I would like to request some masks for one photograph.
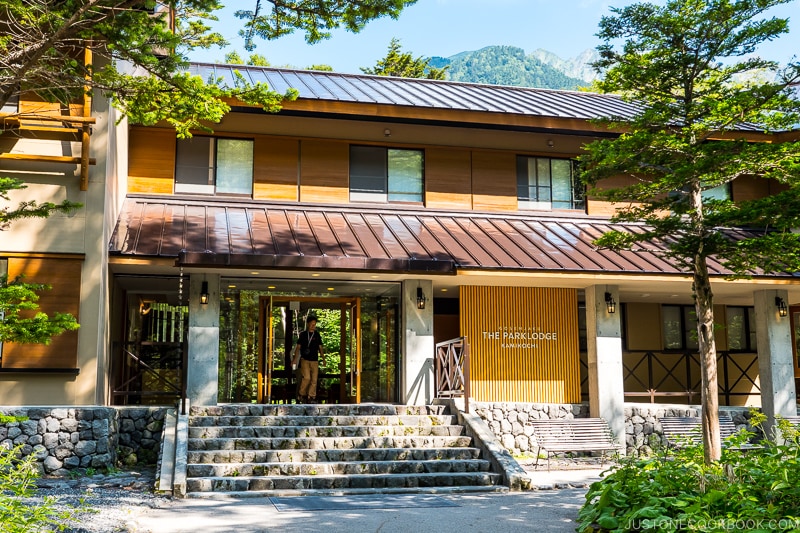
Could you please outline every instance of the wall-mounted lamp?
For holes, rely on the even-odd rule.
[[[387,129],[384,129],[384,136],[386,137],[390,137],[392,132],[391,131],[389,128],[385,128]]]
[[[612,296],[610,292],[605,292],[605,301],[607,312],[610,314],[614,314],[616,310],[616,303]]]
[[[203,281],[201,285],[200,300],[201,305],[205,305],[209,303],[209,296],[208,283],[207,281]]]
[[[547,142],[547,146],[551,148],[555,147],[554,146],[554,141],[552,139],[548,139]]]
[[[421,309],[419,310],[425,309],[427,299],[425,296],[421,287],[417,287],[417,295],[416,299],[417,305],[417,309]]]
[[[778,309],[778,313],[780,317],[786,317],[788,314],[788,309],[787,305],[782,297],[776,296],[775,301],[776,308]]]

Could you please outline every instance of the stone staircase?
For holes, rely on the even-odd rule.
[[[490,471],[490,462],[484,459],[454,415],[445,414],[444,406],[400,406],[380,404],[342,405],[231,405],[192,407],[189,414],[186,490],[188,497],[220,496],[261,496],[315,494],[350,494],[380,492],[437,492],[506,491],[502,474]]]

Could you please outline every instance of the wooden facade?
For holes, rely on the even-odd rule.
[[[233,137],[254,139],[253,200],[259,200],[318,203],[349,204],[349,146],[366,144],[396,148],[420,149],[424,151],[424,206],[431,209],[458,210],[472,210],[486,212],[518,212],[516,155],[562,158],[575,158],[576,152],[544,152],[515,149],[503,150],[389,142],[365,141],[355,135],[350,140],[306,138],[289,135],[269,135],[219,131],[219,138]],[[128,182],[127,193],[136,194],[171,195],[174,191],[176,139],[173,129],[134,127],[130,130]],[[778,184],[755,179],[741,178],[732,184],[731,195],[734,200],[747,200],[774,194],[783,188]],[[584,209],[565,212],[603,217],[613,215],[616,206],[589,196]],[[618,177],[606,180],[599,187],[617,187],[632,183],[633,178]]]
[[[41,311],[50,315],[57,312],[71,314],[79,319],[82,258],[52,256],[48,257],[19,255],[8,257],[8,275],[10,280],[20,277],[22,282],[45,284],[50,286],[49,290],[41,291],[38,303]],[[4,343],[2,354],[2,369],[52,369],[73,370],[77,368],[78,331],[73,331],[54,337],[50,344],[30,344]]]

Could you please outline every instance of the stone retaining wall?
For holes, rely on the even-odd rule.
[[[526,424],[527,420],[542,419],[583,418],[589,416],[589,404],[549,404],[472,402],[474,413],[484,419],[506,449],[513,454],[535,453],[537,449],[531,426]],[[659,447],[665,444],[658,418],[670,416],[698,416],[699,408],[695,406],[660,404],[625,404],[626,450],[627,455],[639,454],[650,455]],[[752,429],[748,424],[750,416],[748,408],[721,407],[720,411],[729,413],[737,427]]]
[[[0,445],[7,449],[21,444],[23,454],[35,456],[42,473],[49,475],[63,475],[74,469],[85,468],[97,469],[114,467],[121,463],[132,465],[142,461],[152,465],[156,462],[166,407],[110,407],[88,406],[84,407],[1,407],[0,412],[4,416],[27,417],[25,421],[0,423]]]

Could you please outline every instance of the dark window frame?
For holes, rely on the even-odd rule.
[[[517,201],[520,209],[529,210],[585,210],[586,202],[585,187],[576,179],[578,162],[574,159],[568,158],[558,158],[545,156],[525,155],[516,155],[516,162]],[[561,200],[553,201],[553,161],[564,161],[569,162],[570,168],[570,198],[568,202]],[[549,161],[549,169],[548,184],[544,185],[540,183],[537,169],[536,185],[530,186],[529,164],[532,159],[537,161],[534,167],[538,169],[538,159]],[[532,204],[549,204],[549,208],[527,207],[524,202]],[[541,191],[548,190],[549,194],[548,198],[543,197]],[[531,194],[531,187],[536,188],[536,195]],[[569,203],[568,207],[553,204]]]
[[[425,201],[425,150],[413,148],[400,148],[388,146],[362,145],[354,144],[349,146],[349,160],[348,189],[350,202],[376,202],[393,204],[424,205]],[[420,183],[419,185],[418,200],[393,199],[391,195],[392,191],[390,169],[390,155],[392,151],[414,153],[419,154],[420,161],[419,176]],[[374,170],[380,170],[381,176],[377,171],[371,175],[366,173],[354,177],[354,163],[356,159],[354,152],[360,150],[381,151],[383,156],[382,169],[370,169]],[[354,188],[354,181],[359,180],[367,181],[382,179],[382,188]],[[362,159],[359,163],[365,163]]]
[[[176,143],[175,172],[173,180],[176,194],[184,194],[210,196],[217,196],[247,198],[252,198],[254,189],[255,177],[255,143],[253,138],[241,137],[213,136],[195,136],[190,139],[178,139]],[[250,188],[249,192],[219,192],[218,187],[219,179],[218,175],[219,169],[219,142],[224,140],[237,141],[245,141],[250,143],[251,149]],[[213,183],[199,184],[183,183],[185,190],[179,190],[179,169],[181,166],[179,162],[180,141],[191,140],[193,139],[206,139],[210,140],[209,147],[211,154],[208,154],[212,165],[209,170],[213,175]],[[202,188],[207,188],[207,191],[203,191]],[[196,190],[189,190],[194,187]]]

